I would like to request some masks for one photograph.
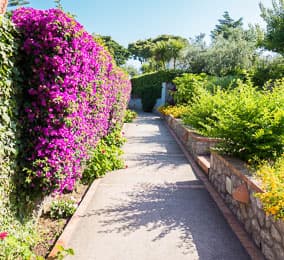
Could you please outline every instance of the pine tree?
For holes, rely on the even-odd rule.
[[[230,17],[228,11],[225,11],[223,15],[223,19],[219,19],[219,24],[216,25],[214,30],[211,31],[211,35],[212,39],[215,39],[218,35],[223,34],[223,36],[225,39],[229,38],[231,30],[231,29],[238,28],[242,28],[243,24],[243,18],[240,18],[236,21]]]

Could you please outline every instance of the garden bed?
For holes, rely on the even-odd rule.
[[[42,214],[38,219],[37,226],[37,231],[40,236],[40,240],[36,245],[33,250],[36,255],[46,258],[50,252],[57,240],[59,236],[60,236],[71,217],[66,219],[64,218],[54,219],[50,217],[50,205],[53,200],[59,199],[64,201],[68,201],[73,200],[76,205],[79,205],[84,197],[88,189],[89,185],[85,185],[79,182],[73,192],[65,194],[55,197],[46,199],[43,203],[41,208]]]

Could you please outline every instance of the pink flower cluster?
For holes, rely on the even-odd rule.
[[[72,190],[77,179],[81,177],[82,171],[90,153],[95,147],[100,138],[107,134],[110,130],[120,123],[129,98],[131,87],[127,75],[115,66],[112,58],[84,29],[79,23],[58,9],[42,10],[37,10],[30,8],[19,8],[13,14],[13,21],[23,37],[22,48],[22,64],[24,76],[24,107],[22,113],[22,124],[24,129],[26,144],[24,154],[27,167],[25,169],[26,174],[25,178],[30,183],[31,187],[40,188],[43,192]]]

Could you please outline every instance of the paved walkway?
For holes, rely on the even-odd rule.
[[[128,141],[124,148],[126,162],[129,168],[110,173],[101,180],[98,186],[94,197],[86,209],[85,213],[81,215],[75,231],[68,245],[75,249],[75,256],[66,259],[91,260],[192,260],[198,259],[203,260],[243,260],[250,259],[238,240],[231,230],[201,182],[196,176],[187,160],[162,121],[156,116],[152,114],[142,114],[135,122],[126,125],[125,130]]]

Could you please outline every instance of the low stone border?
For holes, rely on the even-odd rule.
[[[284,222],[279,220],[277,221],[273,219],[273,217],[266,215],[259,199],[255,197],[255,193],[264,192],[250,173],[243,162],[234,158],[222,156],[212,151],[210,164],[209,179],[233,213],[244,226],[245,230],[250,234],[256,244],[268,260],[284,260]]]
[[[169,126],[175,133],[181,141],[187,148],[187,149],[196,161],[197,157],[201,155],[210,155],[210,149],[214,147],[220,140],[216,138],[211,138],[205,137],[196,133],[194,130],[190,129],[184,125],[183,125],[181,120],[179,119],[174,118],[174,117],[170,115],[168,116],[163,116],[163,117]]]

